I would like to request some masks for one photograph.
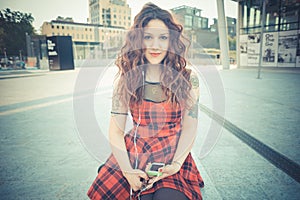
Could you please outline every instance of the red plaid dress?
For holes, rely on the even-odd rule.
[[[166,102],[159,103],[143,100],[142,104],[138,106],[131,106],[130,110],[134,123],[134,128],[125,135],[125,141],[130,161],[134,169],[136,158],[136,154],[138,157],[138,169],[145,170],[147,163],[160,162],[167,164],[171,164],[181,132],[182,127],[181,122],[183,111],[178,105],[174,107],[170,104]],[[130,186],[120,170],[117,162],[112,154],[101,168],[95,180],[88,191],[88,196],[92,199],[111,199],[126,200],[130,198]],[[200,188],[204,186],[204,183],[201,176],[190,153],[186,159],[179,172],[171,176],[165,178],[155,183],[152,188],[143,192],[142,195],[155,192],[157,190],[164,187],[178,190],[185,194],[189,199],[198,200],[202,199]],[[134,136],[136,132],[136,140],[137,154],[134,145]],[[140,114],[140,125],[137,127],[139,116]]]

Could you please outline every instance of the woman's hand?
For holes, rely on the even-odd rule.
[[[137,191],[140,190],[143,184],[143,182],[141,180],[143,179],[147,181],[149,179],[147,174],[141,170],[137,169],[135,169],[129,172],[123,172],[124,177],[126,178],[133,190],[133,191]]]
[[[156,176],[149,179],[148,184],[146,188],[149,189],[153,186],[154,183],[166,177],[176,174],[181,169],[181,165],[179,163],[175,162],[172,163],[172,164],[164,166],[164,167],[159,168],[159,172],[163,173],[162,174],[161,176]],[[147,167],[146,168],[147,170]]]

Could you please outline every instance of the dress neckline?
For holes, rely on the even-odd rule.
[[[161,84],[161,82],[153,82],[145,80],[145,83],[156,85]]]

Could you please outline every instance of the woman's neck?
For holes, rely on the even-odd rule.
[[[153,65],[149,64],[146,69],[146,75],[145,80],[151,82],[160,82],[160,76],[162,71],[161,66],[162,65]]]

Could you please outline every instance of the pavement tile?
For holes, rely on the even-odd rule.
[[[96,160],[81,143],[74,119],[74,106],[72,101],[67,101],[62,103],[50,104],[44,107],[38,107],[15,113],[0,116],[1,131],[0,136],[0,193],[1,199],[87,199],[86,193],[90,185],[96,176],[97,169],[101,162]],[[275,72],[263,71],[261,80],[256,79],[257,72],[252,69],[238,70],[220,70],[220,74],[224,85],[226,96],[226,113],[225,118],[255,137],[265,143],[299,163],[300,155],[298,150],[300,146],[299,131],[300,108],[299,107],[300,93],[298,89],[300,73]],[[204,199],[297,199],[300,195],[300,184],[279,169],[274,166],[229,132],[223,128],[219,130],[220,134],[217,140],[212,138],[211,144],[215,144],[208,155],[202,158],[200,154],[204,139],[212,136],[210,130],[213,120],[200,111],[199,135],[196,140],[193,155],[206,184],[202,191]],[[0,102],[2,106],[1,111],[13,109],[13,104],[18,103],[17,107],[35,106],[45,102],[52,102],[73,92],[79,70],[60,73],[49,73],[43,76],[28,77],[0,80],[3,97]],[[98,125],[103,132],[107,132],[108,118],[110,103],[110,92],[96,95],[94,109]],[[201,93],[201,102],[211,108],[210,90],[204,87]],[[98,142],[103,150],[100,155],[105,160],[108,152],[107,139]],[[110,86],[109,78],[104,81],[106,87]],[[103,88],[98,87],[96,91],[101,92]],[[33,84],[39,86],[31,88]]]

